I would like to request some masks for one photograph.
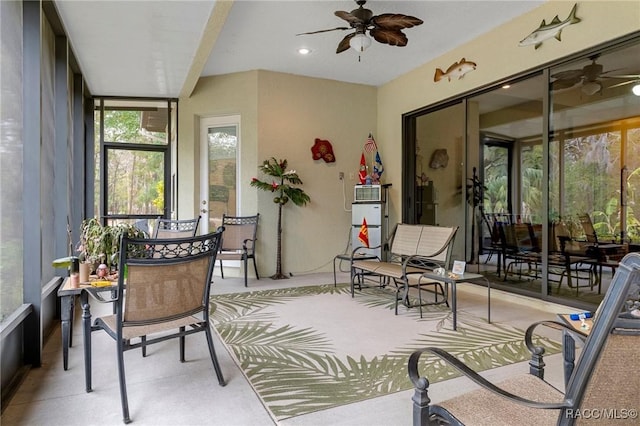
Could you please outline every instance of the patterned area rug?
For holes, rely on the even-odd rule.
[[[526,360],[531,357],[524,343],[524,331],[504,324],[492,323],[459,310],[457,331],[452,331],[451,312],[445,305],[423,307],[423,319],[417,309],[400,308],[399,315],[393,315],[394,293],[383,289],[367,289],[351,297],[348,285],[328,285],[217,295],[211,298],[212,322],[236,362],[276,421],[413,388],[406,372],[408,357],[416,349],[428,346],[437,346],[454,354],[477,372]],[[421,367],[432,383],[457,376],[456,372],[433,358],[424,358],[425,365]],[[542,343],[548,348],[548,353],[559,352],[559,344],[545,339]]]

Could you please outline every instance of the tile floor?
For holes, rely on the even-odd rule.
[[[130,410],[134,425],[247,425],[255,426],[279,424],[283,426],[347,425],[412,425],[411,390],[293,418],[275,423],[225,348],[214,333],[216,349],[227,384],[224,388],[218,385],[208,354],[204,338],[187,339],[187,363],[179,364],[177,342],[170,341],[152,346],[148,351],[148,357],[143,359],[137,351],[126,352],[125,359]],[[70,349],[69,370],[63,370],[59,327],[46,342],[42,367],[31,371],[2,413],[1,425],[122,425],[114,344],[104,333],[95,333],[93,337],[93,393],[84,392],[83,356],[80,317],[76,314],[76,323],[73,329],[74,346]],[[537,320],[555,319],[558,312],[573,312],[574,309],[492,290],[491,307],[491,321],[509,323],[523,329]],[[246,290],[241,278],[215,278],[212,293],[226,293],[308,285],[333,283],[333,273],[316,273],[294,277],[287,280],[253,279]],[[458,307],[486,319],[486,288],[470,284],[459,284],[458,289]],[[475,386],[463,377],[431,385],[430,396],[434,402],[451,397]],[[562,366],[560,354],[544,358],[547,363],[546,378],[562,390]],[[529,371],[527,363],[523,362],[482,373],[493,381]],[[108,312],[111,306],[93,304],[92,313]],[[337,282],[348,282],[348,274],[340,272]],[[551,335],[559,340],[560,332]]]

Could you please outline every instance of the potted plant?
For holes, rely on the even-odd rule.
[[[80,229],[79,241],[76,247],[80,261],[80,267],[81,283],[88,279],[88,275],[96,269],[99,264],[105,262],[107,250],[108,233],[96,217],[84,219],[81,224]]]
[[[102,225],[96,217],[83,220],[80,230],[80,238],[76,248],[79,253],[79,257],[81,264],[81,275],[85,275],[83,269],[89,269],[89,273],[94,271],[100,264],[104,264],[109,268],[117,264],[120,241],[123,235],[139,238],[146,238],[148,235],[143,231],[130,224],[122,223],[114,225]]]
[[[275,193],[274,201],[278,206],[277,241],[277,258],[276,273],[270,278],[275,279],[284,279],[289,278],[282,271],[281,257],[282,229],[282,208],[291,200],[296,206],[303,206],[310,201],[310,197],[300,188],[295,187],[292,185],[299,185],[303,183],[299,177],[295,170],[287,170],[287,160],[277,160],[273,157],[269,160],[265,160],[259,169],[263,174],[277,178],[270,183],[253,178],[250,185],[266,191]]]
[[[113,266],[117,267],[119,259],[120,249],[120,243],[123,236],[126,236],[130,238],[148,238],[148,234],[144,231],[128,223],[120,223],[109,227],[111,239],[110,248],[110,255],[107,264],[109,267]],[[146,253],[136,253],[136,257],[139,255],[146,255]]]

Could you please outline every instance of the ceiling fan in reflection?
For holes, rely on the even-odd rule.
[[[578,86],[583,94],[590,96],[601,93],[603,89],[610,89],[634,83],[640,83],[640,74],[610,74],[622,70],[618,69],[610,70],[605,71],[602,64],[597,63],[598,56],[594,56],[590,58],[592,63],[587,65],[580,69],[576,69],[564,71],[551,75],[552,80],[551,87],[552,91],[558,91],[573,88]],[[608,85],[604,82],[626,80],[613,84]]]

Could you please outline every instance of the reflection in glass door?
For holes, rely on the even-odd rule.
[[[511,167],[511,154],[510,144],[498,141],[487,136],[482,137],[483,145],[483,159],[482,176],[485,187],[484,194],[483,211],[487,213],[496,213],[509,214],[511,211],[511,180],[509,179]]]
[[[633,239],[637,234],[640,212],[635,211],[638,189],[638,150],[640,119],[640,98],[632,91],[638,80],[629,76],[640,69],[640,45],[636,43],[617,50],[592,55],[551,69],[549,185],[549,216],[553,221],[551,244],[562,257],[561,275],[551,294],[589,305],[598,305],[606,292],[619,261],[632,247]],[[602,73],[590,79],[578,80],[569,86],[565,77],[572,72],[583,73],[594,69],[602,69]]]
[[[222,224],[222,215],[236,216],[238,212],[237,207],[237,174],[239,139],[239,117],[222,117],[203,119],[202,124],[202,152],[207,154],[202,156],[201,175],[201,206],[200,210],[203,232],[212,231]]]
[[[461,180],[433,181],[442,187],[439,198],[439,212],[445,204],[459,208],[462,204],[450,203],[454,195],[469,206],[468,177],[477,168],[484,191],[480,207],[486,213],[496,213],[493,222],[483,215],[467,214],[464,223],[465,254],[480,246],[479,257],[469,256],[495,288],[561,302],[584,309],[596,308],[606,292],[619,260],[629,251],[640,251],[640,73],[640,43],[637,37],[595,50],[587,56],[566,62],[523,78],[451,102],[461,101],[466,109],[464,156],[457,177],[467,173]],[[402,176],[408,182],[421,177],[420,156],[431,153],[439,141],[448,141],[449,155],[457,162],[456,152],[452,149],[459,134],[457,127],[446,128],[446,123],[456,123],[450,107],[438,108],[434,106],[408,115],[403,120],[405,149],[403,167],[410,171]],[[412,220],[414,211],[410,203],[405,203],[403,214],[405,220]],[[408,184],[403,190],[408,200],[413,200],[415,186]],[[484,228],[480,240],[471,231],[480,220]],[[427,170],[428,178],[438,177],[439,170]],[[453,190],[443,184],[450,181],[456,185]],[[445,121],[440,112],[450,112]]]
[[[541,295],[543,283],[541,274],[542,214],[542,146],[540,136],[544,85],[542,76],[538,75],[470,98],[467,103],[468,158],[470,163],[478,162],[483,186],[482,213],[476,219],[481,225],[480,239],[473,242],[479,246],[478,270],[493,282],[494,287],[530,295]]]

